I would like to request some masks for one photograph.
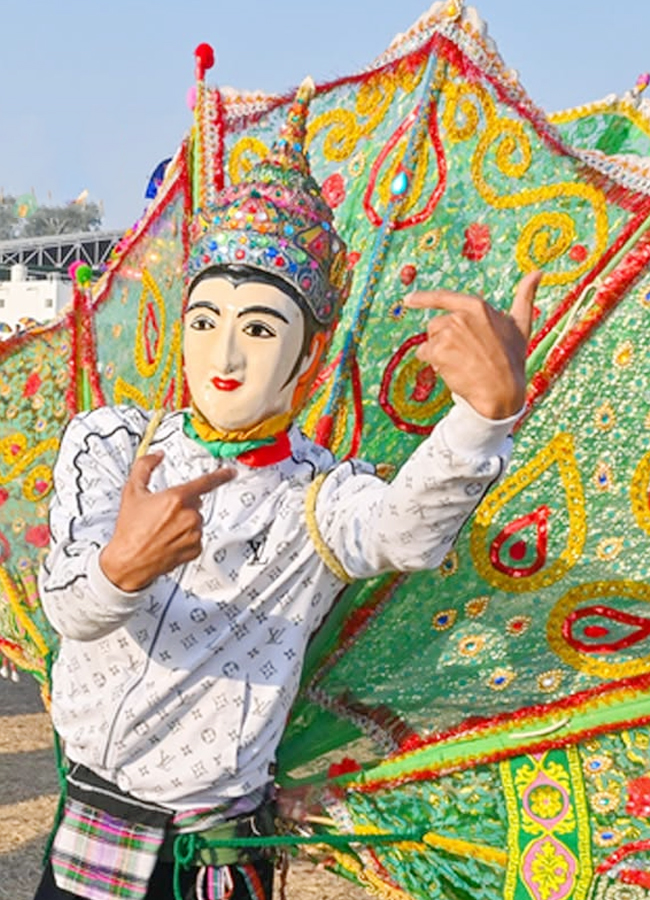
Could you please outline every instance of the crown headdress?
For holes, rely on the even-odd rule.
[[[216,107],[218,95],[205,87],[202,67],[199,61],[194,137],[193,214],[190,226],[190,248],[186,275],[190,283],[206,267],[217,265],[246,265],[276,275],[299,293],[319,324],[326,328],[335,321],[349,292],[351,278],[347,265],[346,246],[335,230],[332,213],[311,173],[308,159],[304,149],[309,103],[315,92],[313,81],[307,78],[298,90],[279,138],[266,156],[238,183],[223,188],[215,174],[221,168],[214,165],[215,146],[222,142],[217,123],[222,121]]]

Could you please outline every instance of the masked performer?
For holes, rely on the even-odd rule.
[[[187,833],[224,837],[268,831],[275,753],[298,686],[306,643],[346,583],[388,572],[436,568],[449,551],[460,528],[507,465],[513,424],[524,402],[524,360],[537,276],[529,276],[520,284],[510,316],[497,312],[481,299],[443,291],[411,295],[409,306],[442,310],[431,322],[420,354],[454,391],[455,406],[388,484],[376,476],[373,466],[353,459],[340,463],[293,424],[321,362],[349,286],[344,247],[302,151],[310,88],[302,87],[280,139],[244,181],[217,194],[212,209],[199,211],[191,224],[187,306],[184,316],[184,361],[192,405],[151,425],[152,414],[136,408],[102,408],[76,417],[65,432],[55,473],[55,494],[51,514],[52,546],[40,579],[43,604],[62,641],[53,673],[52,714],[71,764],[65,806],[37,898],[170,898],[173,894],[172,840]],[[253,853],[229,850],[189,859],[177,887],[184,897],[271,898],[272,862]],[[135,459],[145,436],[150,450]]]

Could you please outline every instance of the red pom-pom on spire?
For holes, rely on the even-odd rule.
[[[201,43],[195,48],[196,68],[196,76],[197,80],[203,80],[206,71],[214,66],[215,62],[215,56],[213,48],[208,43]]]

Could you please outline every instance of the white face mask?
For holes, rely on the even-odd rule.
[[[259,282],[245,282],[236,286],[221,276],[203,279],[191,293],[184,321],[184,348],[185,370],[190,392],[195,405],[212,427],[224,431],[245,429],[291,409],[296,383],[311,362],[307,356],[289,380],[302,349],[305,324],[303,314],[296,302],[276,287]]]

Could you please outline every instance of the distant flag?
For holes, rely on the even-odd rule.
[[[153,199],[156,195],[161,184],[164,179],[166,169],[172,158],[167,158],[159,163],[150,177],[145,193],[145,199]]]

